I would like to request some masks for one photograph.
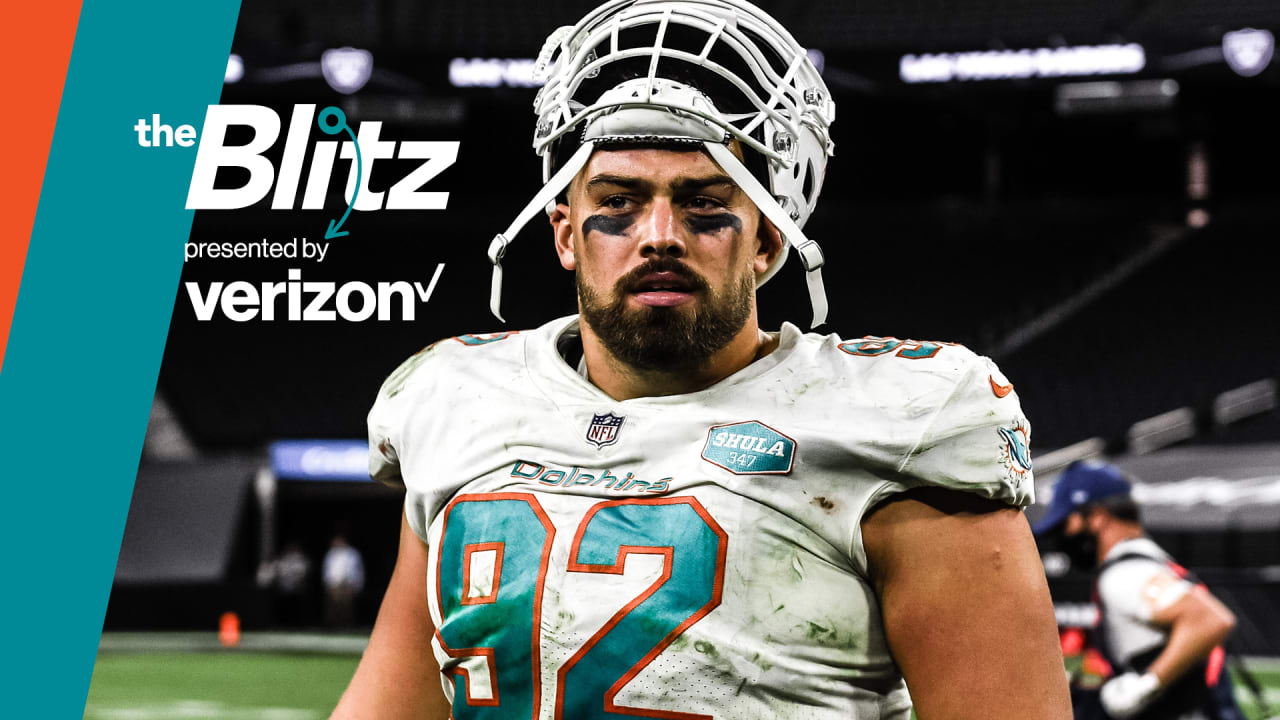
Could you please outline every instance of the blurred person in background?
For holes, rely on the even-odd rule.
[[[1194,577],[1145,534],[1130,480],[1113,464],[1095,461],[1078,461],[1068,466],[1053,486],[1050,507],[1033,530],[1038,537],[1054,536],[1074,567],[1094,572],[1094,600],[1100,613],[1090,641],[1112,667],[1112,677],[1104,682],[1095,699],[1104,715],[1115,720],[1244,720],[1234,698],[1223,645],[1235,626],[1235,616]],[[1082,702],[1077,695],[1076,717],[1098,717],[1098,705]]]
[[[306,555],[297,541],[289,541],[281,553],[270,565],[269,581],[276,597],[276,618],[283,625],[294,627],[305,625],[311,622],[310,597],[313,592],[312,586],[311,561]]]
[[[538,94],[537,144],[545,158],[543,188],[489,251],[496,268],[491,308],[500,305],[501,257],[524,221],[546,210],[562,268],[576,274],[579,313],[530,331],[461,336],[436,342],[391,373],[369,415],[371,476],[407,490],[399,556],[366,652],[333,717],[530,720],[642,717],[736,720],[908,720],[914,705],[923,720],[1066,720],[1071,714],[1048,588],[1023,508],[1033,500],[1028,425],[1012,386],[989,360],[955,344],[808,334],[789,323],[770,333],[759,327],[756,290],[793,250],[805,267],[816,326],[826,314],[821,252],[799,229],[815,205],[832,145],[827,130],[836,113],[829,92],[804,48],[762,10],[739,0],[609,2],[550,36],[539,61],[548,79]],[[497,198],[510,173],[491,167]]]
[[[351,546],[344,535],[338,534],[333,537],[323,562],[323,579],[325,590],[325,624],[332,628],[349,628],[355,624],[356,605],[360,595],[364,588],[365,576],[363,560],[359,551]]]

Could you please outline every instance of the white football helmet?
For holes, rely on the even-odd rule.
[[[510,241],[541,208],[549,211],[597,146],[636,143],[701,145],[779,230],[785,243],[776,261],[756,278],[759,287],[784,263],[790,246],[796,249],[806,270],[815,326],[825,321],[827,306],[820,270],[824,260],[819,246],[800,231],[815,207],[833,144],[828,133],[836,111],[829,92],[806,50],[772,17],[744,0],[608,0],[573,26],[559,27],[546,41],[535,66],[535,78],[546,81],[533,101],[538,120],[532,146],[543,159],[544,186],[507,229],[492,240],[488,254],[495,267],[490,309],[500,318],[501,259]],[[744,151],[745,165],[727,146],[735,138]]]

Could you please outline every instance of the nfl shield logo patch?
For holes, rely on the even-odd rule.
[[[610,412],[605,414],[594,414],[586,435],[587,441],[601,448],[616,443],[620,429],[626,417],[614,415]]]

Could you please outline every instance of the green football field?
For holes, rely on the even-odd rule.
[[[1237,695],[1242,709],[1250,720],[1264,720],[1269,717],[1280,717],[1280,661],[1271,659],[1260,665],[1256,662],[1251,668],[1252,673],[1262,688],[1263,700],[1266,704],[1270,714],[1264,713],[1260,707],[1255,703],[1253,694],[1245,690],[1237,677],[1236,681]]]
[[[323,720],[330,713],[360,659],[358,652],[317,651],[301,646],[288,651],[248,648],[227,650],[206,643],[194,649],[171,649],[178,644],[151,649],[101,649],[95,666],[84,717],[88,720],[198,720],[202,719],[253,720]],[[1254,674],[1262,684],[1273,713],[1280,713],[1280,659],[1251,662]],[[1265,718],[1239,683],[1242,706],[1250,720]]]
[[[84,717],[97,720],[162,720],[224,718],[231,720],[315,720],[327,718],[357,666],[359,655],[323,655],[258,652],[217,651],[213,652],[186,652],[100,653],[95,666]]]

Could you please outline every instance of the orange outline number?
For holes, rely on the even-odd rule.
[[[453,719],[536,719],[541,699],[540,631],[544,586],[555,528],[533,495],[518,492],[457,496],[445,510],[437,563],[436,591],[443,620],[435,635],[442,650],[456,662],[447,662],[441,672],[452,677],[454,691]],[[565,662],[556,675],[555,718],[578,720],[602,720],[620,715],[675,720],[712,720],[708,715],[622,706],[615,702],[616,695],[681,634],[721,603],[728,536],[695,497],[663,497],[604,501],[592,506],[579,523],[569,553],[568,572],[622,575],[628,555],[661,556],[662,573],[651,585],[621,608]],[[495,551],[492,586],[485,596],[471,596],[470,565],[475,552]],[[482,656],[487,667],[491,697],[473,697],[473,680],[460,660]]]

